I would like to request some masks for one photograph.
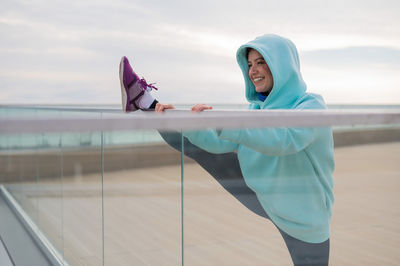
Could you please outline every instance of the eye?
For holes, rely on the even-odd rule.
[[[248,64],[248,67],[251,68],[252,66],[252,64]]]

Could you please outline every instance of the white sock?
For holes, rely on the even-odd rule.
[[[142,109],[148,109],[154,101],[154,99],[152,95],[150,94],[149,90],[146,90],[139,100],[138,103],[139,108]]]

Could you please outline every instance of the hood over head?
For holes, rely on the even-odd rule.
[[[238,50],[236,54],[237,61],[241,69],[244,76],[245,82],[246,97],[249,102],[260,106],[261,109],[287,109],[292,107],[298,99],[305,95],[306,89],[306,85],[301,76],[299,60],[297,50],[294,44],[289,40],[280,36],[271,34],[267,34],[259,37],[241,46]],[[273,77],[273,87],[267,98],[264,102],[258,99],[258,95],[248,73],[249,71],[247,56],[247,50],[250,48],[257,50],[263,57],[269,67]]]

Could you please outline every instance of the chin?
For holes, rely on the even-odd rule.
[[[264,87],[259,87],[257,88],[256,86],[255,90],[256,92],[261,93],[266,93],[271,91],[272,89],[272,87],[268,88]]]
[[[256,88],[255,91],[259,93],[267,92],[268,90],[269,89],[260,88]]]

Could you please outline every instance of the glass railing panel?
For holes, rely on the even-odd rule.
[[[24,189],[23,188],[24,182],[30,181],[32,183],[36,183],[36,175],[37,169],[35,156],[36,152],[34,148],[35,146],[35,139],[33,135],[19,134],[2,134],[0,137],[0,150],[2,166],[0,169],[1,173],[1,180],[2,184],[7,185],[8,189],[12,190],[15,200],[22,201],[24,197]],[[31,140],[33,146],[29,149],[25,149],[23,146],[23,142],[28,136]]]
[[[72,265],[101,265],[103,261],[102,222],[102,157],[101,148],[102,133],[95,132],[80,132],[6,134],[0,135],[0,154],[2,165],[2,183],[17,201],[50,243],[60,258]],[[43,110],[32,108],[9,108],[2,112],[7,118],[26,119],[61,118],[65,115],[70,117],[71,111]],[[89,113],[76,112],[72,114],[78,119],[83,116],[94,117],[102,117],[99,113]],[[45,127],[42,132],[47,132]]]
[[[334,144],[328,128],[283,128],[247,129],[229,130],[186,131],[184,166],[184,263],[190,265],[290,265],[309,261],[312,257],[319,256],[318,262],[329,260],[326,251],[330,251],[329,262],[333,265],[395,265],[399,259],[397,249],[400,217],[398,211],[400,166],[397,154],[400,152],[399,125],[341,127],[333,130]],[[326,240],[329,236],[330,250]]]
[[[1,182],[19,203],[59,252],[65,261],[73,265],[242,265],[289,265],[294,264],[284,239],[275,225],[284,220],[294,221],[295,225],[304,223],[303,217],[311,224],[320,218],[309,210],[328,203],[330,196],[319,191],[331,186],[329,182],[325,182],[317,175],[333,165],[309,147],[316,143],[311,141],[304,147],[295,145],[299,139],[306,142],[307,138],[287,134],[279,128],[264,128],[276,132],[265,139],[268,144],[275,138],[283,138],[286,142],[278,143],[282,149],[301,148],[292,154],[279,154],[277,147],[265,152],[263,139],[250,145],[251,152],[242,154],[243,148],[227,146],[222,154],[214,155],[222,149],[210,139],[200,137],[207,147],[187,138],[182,146],[186,156],[181,155],[182,135],[178,132],[135,129],[116,131],[112,126],[119,127],[121,123],[135,123],[135,118],[124,120],[127,116],[114,112],[41,109],[17,109],[16,112],[0,111],[0,118],[53,118],[89,118],[93,132],[74,127],[73,132],[0,134]],[[333,214],[330,224],[330,265],[395,265],[399,259],[396,253],[399,218],[397,209],[400,171],[398,161],[400,130],[398,124],[364,125],[354,122],[338,123],[333,126],[335,168],[333,174],[335,201],[331,209]],[[299,204],[317,192],[327,196],[309,207]],[[110,126],[99,119],[104,117],[122,119]],[[301,131],[318,132],[324,128],[301,128]],[[165,119],[175,123],[181,116],[171,117],[166,113]],[[216,139],[224,139],[220,129],[214,130]],[[330,144],[326,139],[321,151],[326,153]],[[323,160],[321,169],[309,160]],[[241,132],[256,132],[255,128],[240,128]],[[276,196],[288,204],[283,207],[276,202]],[[238,116],[236,123],[247,122],[248,118]],[[264,215],[268,212],[275,215],[272,222]],[[155,128],[154,124],[145,125],[141,119],[142,128]],[[185,129],[185,135],[190,139],[193,132]],[[241,144],[243,136],[233,134]],[[254,154],[263,155],[260,160],[252,158]],[[300,239],[289,226],[288,231]],[[138,118],[143,118],[143,113],[138,112]],[[187,119],[181,126],[187,127]],[[241,163],[236,159],[239,153]],[[309,174],[305,169],[313,169]],[[306,222],[305,231],[310,226]],[[194,120],[192,126],[198,126]],[[319,242],[312,236],[312,241]]]
[[[38,227],[47,237],[57,250],[62,251],[63,247],[62,210],[62,158],[61,133],[49,134],[42,133],[38,134],[24,134],[2,135],[0,137],[6,145],[1,147],[1,155],[6,167],[2,168],[3,184],[27,214]]]
[[[181,220],[181,133],[163,132],[163,136],[170,137],[169,141],[173,147],[166,144],[156,130],[138,130],[126,132],[104,132],[104,149],[103,154],[104,164],[104,265],[181,265],[181,231],[182,227]]]
[[[400,140],[389,142],[372,142],[361,145],[342,146],[335,148],[335,159],[336,163],[335,176],[335,202],[333,208],[331,247],[331,261],[333,265],[346,265],[350,264],[365,265],[396,265],[400,258],[398,252],[399,244],[398,240],[400,219],[399,206],[400,202],[399,193],[400,185],[399,181],[400,173],[399,155],[400,149]],[[380,140],[382,132],[378,131],[376,137]]]
[[[36,147],[34,157],[36,171],[35,174],[36,178],[35,183],[25,182],[24,186],[27,190],[26,198],[27,202],[21,204],[25,206],[25,210],[29,210],[28,206],[32,203],[36,204],[37,208],[31,210],[38,215],[34,221],[36,224],[47,237],[56,249],[62,254],[63,250],[63,202],[62,179],[63,175],[62,146],[62,134],[56,133],[49,134],[43,133],[35,135]]]
[[[270,198],[282,197],[291,190],[296,191],[300,197],[301,193],[296,187],[296,182],[289,186],[288,180],[292,179],[293,173],[281,172],[281,180],[277,183],[275,179],[276,171],[283,166],[279,161],[280,144],[276,139],[267,144],[268,135],[260,139],[255,139],[269,134],[270,140],[274,134],[274,129],[264,128],[265,133],[256,129],[248,129],[250,135],[240,140],[244,142],[240,147],[234,141],[239,141],[239,137],[235,132],[245,131],[246,129],[224,130],[227,134],[228,139],[232,137],[232,141],[218,137],[218,130],[210,129],[198,132],[184,132],[191,142],[185,142],[185,150],[191,158],[185,157],[184,178],[184,200],[185,264],[190,265],[283,265],[291,265],[291,259],[284,242],[279,232],[267,216],[262,204],[266,204]],[[258,199],[264,197],[263,203]],[[255,188],[259,194],[254,193]]]
[[[101,144],[102,132],[80,132],[78,133],[64,133],[62,139],[63,143],[62,158],[63,180],[62,179],[63,195],[63,251],[65,259],[72,265],[101,265],[103,260],[103,249],[102,220],[103,216],[102,201],[102,148]]]

